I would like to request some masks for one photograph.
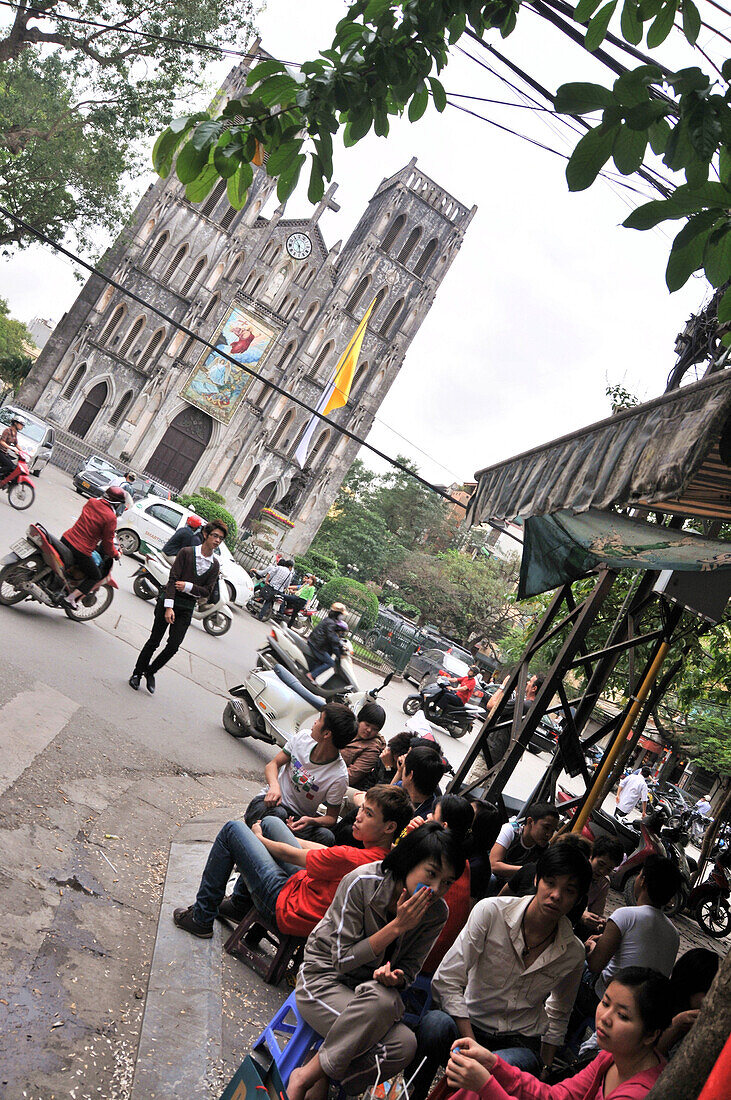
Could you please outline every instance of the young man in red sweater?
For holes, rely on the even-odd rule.
[[[75,524],[62,535],[61,540],[72,552],[75,566],[84,573],[85,577],[67,599],[68,606],[76,609],[78,597],[88,594],[102,576],[102,570],[92,556],[97,550],[105,557],[118,559],[120,555],[114,540],[117,524],[118,509],[123,509],[125,501],[123,490],[116,486],[109,486],[101,498],[89,498]]]
[[[200,938],[211,938],[215,915],[239,921],[253,903],[264,919],[284,933],[303,937],[308,935],[325,914],[343,877],[358,866],[382,860],[411,817],[413,811],[409,797],[403,789],[388,785],[379,785],[368,790],[352,831],[364,848],[343,845],[328,847],[299,839],[280,818],[266,817],[250,828],[241,821],[230,821],[221,830],[211,850],[194,905],[174,910],[173,919],[180,928]],[[238,867],[240,876],[232,895],[224,898],[225,889],[234,866]]]

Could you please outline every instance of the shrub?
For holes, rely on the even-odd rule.
[[[226,506],[226,497],[209,487],[202,486],[198,488],[197,495],[222,506]]]
[[[295,566],[299,574],[308,573],[313,573],[319,578],[327,582],[337,573],[338,567],[336,560],[323,553],[309,549],[304,555],[295,557]]]
[[[237,525],[233,516],[219,504],[199,494],[184,494],[177,498],[178,503],[194,511],[208,521],[219,520],[225,523],[228,528],[228,536],[225,543],[231,551],[235,550],[237,534]]]
[[[377,618],[379,606],[377,596],[360,582],[351,578],[334,575],[318,592],[318,602],[321,607],[329,607],[333,602],[340,601],[345,604],[347,608],[363,612],[359,624],[361,629],[368,629],[374,625]]]

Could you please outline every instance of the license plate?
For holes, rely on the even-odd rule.
[[[19,540],[11,546],[11,550],[18,555],[22,557],[35,552],[35,547],[26,539],[24,538]]]
[[[86,481],[82,481],[81,484],[82,488],[86,488],[86,489],[90,488],[90,483]]]

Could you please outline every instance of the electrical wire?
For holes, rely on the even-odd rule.
[[[180,322],[175,320],[163,311],[57,242],[31,224],[0,205],[0,213],[37,239],[117,290],[128,298],[143,306],[179,331],[192,338],[269,388],[310,413],[335,431],[358,443],[397,469],[413,478],[426,488],[453,504],[466,510],[466,505],[404,464],[385,453],[362,437],[341,425],[335,423],[317,409],[273,381],[265,379],[249,365],[241,363]]]

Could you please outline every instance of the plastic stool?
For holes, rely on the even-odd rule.
[[[279,1071],[286,1088],[292,1070],[303,1064],[307,1057],[318,1049],[323,1040],[302,1018],[296,1006],[296,994],[293,992],[275,1014],[270,1023],[266,1026],[254,1045],[254,1050],[265,1045]],[[290,1015],[294,1019],[287,1020]],[[283,1044],[283,1037],[287,1037]]]
[[[432,1003],[431,981],[432,975],[419,973],[412,984],[401,993],[405,1008],[401,1022],[413,1029],[417,1027],[426,1013],[431,1009]]]
[[[290,964],[297,970],[301,962],[306,939],[281,933],[276,926],[269,924],[253,905],[224,944],[224,951],[239,958],[250,966],[269,984],[278,984],[284,976]],[[246,942],[246,934],[257,925],[262,929],[262,939],[275,948],[274,956],[258,945],[251,945]]]

